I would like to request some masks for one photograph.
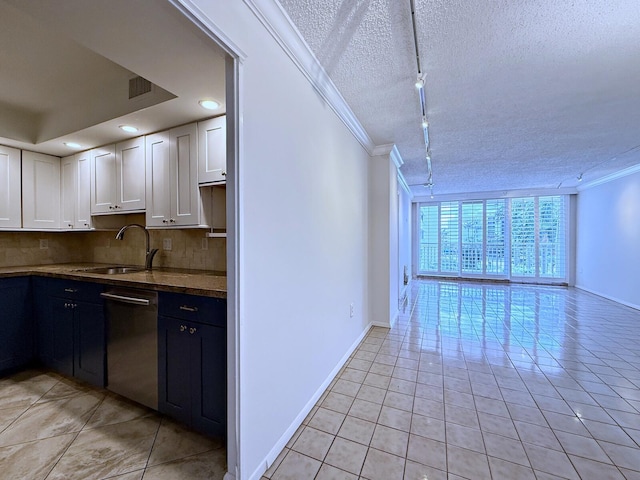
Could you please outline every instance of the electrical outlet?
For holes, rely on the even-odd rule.
[[[39,248],[42,249],[48,249],[48,239],[40,239],[39,242]]]
[[[201,246],[202,250],[208,250],[208,238],[204,237],[206,238],[202,238],[202,242]]]
[[[354,305],[353,301],[350,305],[350,317],[351,319],[354,315]]]
[[[172,249],[172,239],[170,238],[164,238],[163,241],[163,250],[167,251],[171,251]]]

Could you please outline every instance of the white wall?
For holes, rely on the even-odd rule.
[[[600,295],[640,309],[640,173],[636,173],[579,191],[577,200],[576,286]]]
[[[242,479],[258,478],[266,467],[265,459],[272,457],[288,438],[320,387],[368,325],[368,198],[369,156],[244,3],[194,0],[194,4],[234,43],[247,55],[241,66],[241,155],[237,181],[240,189],[239,257],[240,351],[239,377],[240,393],[240,466]],[[349,318],[349,305],[354,302],[356,316]]]
[[[411,248],[412,244],[411,229],[411,196],[404,186],[400,178],[398,178],[398,183],[397,187],[398,195],[398,252],[398,267],[397,276],[400,287],[398,293],[400,296],[399,300],[401,300],[406,289],[404,282],[404,270],[406,265],[407,275],[411,282],[411,276],[412,268],[411,264],[412,260],[412,253]]]
[[[369,202],[370,210],[369,237],[370,241],[369,267],[370,277],[370,320],[374,325],[390,327],[393,309],[391,280],[392,276],[395,284],[395,270],[393,265],[397,265],[397,255],[395,259],[391,253],[392,246],[397,243],[397,239],[393,236],[390,228],[391,222],[391,214],[396,215],[392,208],[391,202],[392,196],[392,186],[391,179],[395,179],[395,167],[388,154],[370,158]]]

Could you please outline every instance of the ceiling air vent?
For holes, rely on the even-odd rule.
[[[146,79],[140,76],[136,76],[129,80],[129,99],[135,98],[145,94],[151,92],[153,84]]]

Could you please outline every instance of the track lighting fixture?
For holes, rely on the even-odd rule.
[[[577,178],[578,182],[582,182],[583,178],[583,174],[581,173],[580,173]]]

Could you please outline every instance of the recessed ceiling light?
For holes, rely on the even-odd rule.
[[[83,148],[81,147],[83,146],[75,142],[65,142],[65,145],[70,148],[77,149]]]
[[[128,125],[120,125],[119,128],[126,132],[131,133],[135,133],[139,130],[136,127]]]
[[[200,100],[199,103],[203,108],[210,110],[214,110],[220,107],[220,105],[217,101],[211,100]]]

